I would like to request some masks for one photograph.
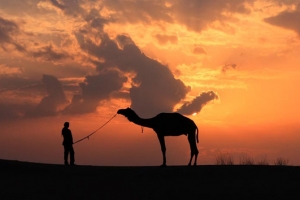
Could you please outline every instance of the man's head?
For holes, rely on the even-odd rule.
[[[68,128],[69,126],[69,122],[65,122],[64,125],[64,127]]]

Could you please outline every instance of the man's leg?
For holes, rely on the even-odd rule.
[[[64,145],[64,164],[67,165],[68,165],[68,158],[69,150],[67,146],[68,145]]]
[[[75,153],[72,145],[71,145],[69,150],[70,152],[70,164],[73,165],[74,165],[75,161],[74,153],[75,155]]]

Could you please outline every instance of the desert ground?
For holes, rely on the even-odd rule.
[[[150,166],[139,167],[99,166],[68,166],[52,164],[33,163],[10,160],[0,160],[0,193],[1,199],[90,199],[152,199],[252,199],[300,199],[300,167],[294,166],[230,165],[205,165],[193,167],[181,166],[156,167]]]

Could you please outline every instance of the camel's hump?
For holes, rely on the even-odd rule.
[[[178,123],[192,122],[194,121],[189,118],[184,116],[179,113],[161,113],[159,114],[155,117],[154,118],[160,121],[169,121],[173,123],[179,122]]]

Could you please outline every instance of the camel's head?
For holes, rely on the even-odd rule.
[[[123,109],[119,109],[117,112],[117,114],[120,114],[128,118],[129,121],[133,121],[132,120],[136,115],[136,114],[132,109],[128,107],[129,108]]]

